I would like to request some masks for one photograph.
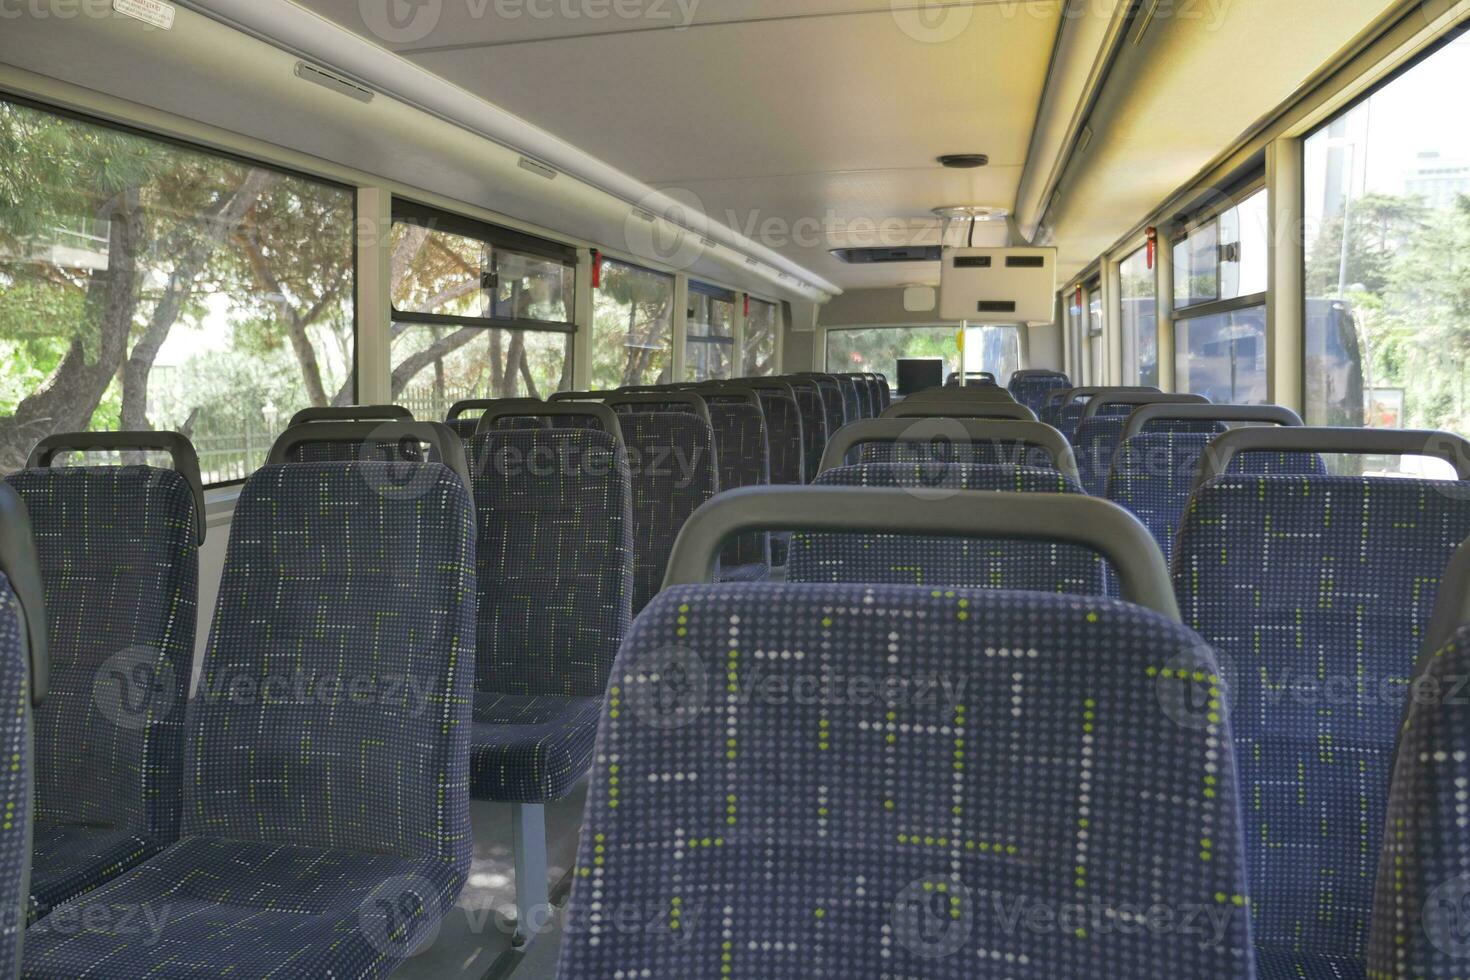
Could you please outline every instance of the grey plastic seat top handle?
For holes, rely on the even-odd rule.
[[[610,391],[565,391],[552,394],[547,401],[554,402],[581,401],[598,401],[605,400],[615,394]]]
[[[1064,390],[1061,400],[1067,405],[1080,398],[1093,398],[1100,394],[1128,392],[1155,393],[1162,393],[1160,389],[1155,386],[1083,386]]]
[[[472,485],[470,472],[462,441],[446,424],[437,422],[321,422],[291,427],[277,439],[270,451],[268,463],[273,465],[291,463],[291,451],[302,445],[325,443],[387,443],[416,442],[430,446],[443,464],[462,478],[467,488]]]
[[[32,705],[41,705],[49,688],[49,642],[45,603],[45,592],[28,512],[19,493],[7,484],[0,482],[0,565],[17,600],[21,621],[21,635],[25,644]]]
[[[1123,598],[1179,622],[1180,616],[1168,568],[1153,536],[1127,511],[1108,501],[1077,494],[1057,494],[960,491],[945,499],[919,500],[905,489],[788,487],[761,487],[730,490],[705,503],[688,519],[674,544],[664,586],[712,583],[719,553],[730,537],[747,531],[780,531],[848,533],[1040,541],[1076,544],[1103,555],[1119,576]]]
[[[936,440],[947,440],[953,443],[1004,443],[1034,446],[1048,452],[1059,472],[1076,482],[1080,481],[1074,450],[1063,434],[1051,427],[1038,422],[1010,420],[961,419],[928,417],[915,419],[890,418],[860,421],[843,427],[829,441],[818,473],[845,466],[847,454],[858,446],[875,443],[930,443]]]
[[[1209,399],[1203,395],[1147,392],[1107,392],[1090,398],[1083,411],[1082,422],[1096,418],[1107,405],[1122,405],[1143,406],[1161,404],[1182,404],[1205,405],[1210,404]]]
[[[975,401],[969,402],[926,402],[912,403],[906,401],[893,404],[879,416],[886,419],[901,418],[938,418],[1007,419],[1019,421],[1038,422],[1036,414],[1025,406],[1018,403]]]
[[[1261,428],[1236,428],[1215,438],[1202,454],[1194,489],[1226,474],[1235,456],[1249,452],[1299,452],[1354,455],[1398,455],[1421,456],[1445,460],[1454,466],[1458,480],[1470,480],[1470,441],[1451,433],[1433,430],[1397,430],[1354,428],[1300,427]]]
[[[1275,405],[1235,405],[1172,403],[1161,403],[1141,406],[1130,415],[1120,442],[1124,442],[1143,433],[1147,426],[1157,421],[1190,421],[1245,422],[1299,427],[1304,424],[1299,415],[1290,409]]]
[[[298,412],[292,417],[289,425],[296,425],[311,422],[334,421],[413,421],[412,412],[405,407],[394,405],[352,405],[342,406],[309,407]],[[450,418],[458,417],[452,411]]]
[[[622,430],[616,414],[608,405],[596,402],[578,402],[544,403],[532,401],[526,404],[504,403],[488,409],[477,424],[476,436],[484,435],[494,429],[495,423],[504,418],[533,417],[572,417],[595,418],[601,425],[604,431],[612,435],[618,444],[624,445]]]
[[[612,393],[602,400],[610,407],[621,405],[685,405],[707,424],[713,425],[706,400],[696,392],[685,390],[643,394],[634,394]]]
[[[695,393],[708,398],[737,399],[764,411],[759,394],[756,389],[749,386],[732,382],[707,382],[691,388]]]
[[[58,433],[41,439],[32,450],[27,462],[27,468],[49,468],[56,456],[66,452],[110,451],[141,451],[164,452],[170,455],[174,468],[189,485],[195,506],[197,542],[202,545],[207,531],[204,490],[198,457],[195,448],[188,438],[177,432],[158,431]]]
[[[485,399],[468,399],[459,401],[453,404],[446,416],[446,421],[450,422],[457,421],[466,414],[474,412],[482,412],[509,403],[541,403],[541,399],[529,398],[487,398]]]

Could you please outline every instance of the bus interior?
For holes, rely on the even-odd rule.
[[[0,0],[0,692],[9,708],[0,727],[0,976],[56,980],[471,978],[531,980],[1012,980],[1095,977],[1356,980],[1470,977],[1470,205],[1470,0]]]

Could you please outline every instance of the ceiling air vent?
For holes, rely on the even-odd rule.
[[[551,167],[525,156],[520,156],[518,164],[520,168],[549,180],[554,180],[558,175],[558,171]]]
[[[832,254],[841,261],[854,265],[882,264],[912,262],[938,262],[941,258],[942,250],[940,246],[906,246],[900,247],[846,248],[832,250]]]
[[[303,61],[297,61],[294,72],[297,77],[328,89],[339,94],[347,96],[365,104],[372,102],[375,96],[374,92],[343,77]]]

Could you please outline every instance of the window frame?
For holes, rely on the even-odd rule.
[[[736,355],[744,353],[737,342],[736,329],[736,313],[739,303],[739,294],[734,290],[689,277],[687,283],[688,302],[683,320],[684,344],[684,361],[683,368],[686,379],[690,365],[688,353],[691,345],[703,345],[723,347],[729,352],[729,375],[725,378],[710,377],[703,380],[730,380],[740,375]],[[695,296],[701,296],[712,302],[716,301],[730,304],[731,311],[729,336],[713,334],[696,334],[690,331],[694,323],[692,304]]]
[[[1171,297],[1174,322],[1217,314],[1234,312],[1268,303],[1270,294],[1269,253],[1266,258],[1268,269],[1267,289],[1258,292],[1227,299],[1218,299],[1219,285],[1223,278],[1222,269],[1224,262],[1219,247],[1218,229],[1221,218],[1230,211],[1261,193],[1266,194],[1269,220],[1270,193],[1265,173],[1262,169],[1230,189],[1218,192],[1218,196],[1226,198],[1226,202],[1217,202],[1192,214],[1183,222],[1174,221],[1169,238],[1169,248],[1176,249],[1199,229],[1212,222],[1217,226],[1217,244],[1215,264],[1217,299],[1180,307],[1177,296]],[[1175,284],[1176,292],[1181,272],[1175,263]]]
[[[481,242],[492,249],[532,256],[560,264],[572,273],[572,298],[566,322],[513,317],[483,316],[426,313],[398,310],[389,296],[389,311],[392,322],[433,326],[478,327],[574,334],[578,332],[576,303],[579,264],[577,248],[395,196],[392,205],[392,224],[409,224]],[[487,288],[482,274],[481,289]]]

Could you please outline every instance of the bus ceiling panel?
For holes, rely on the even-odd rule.
[[[658,208],[661,196],[619,171],[294,4],[271,0],[234,4],[219,0],[193,0],[178,12],[172,30],[148,28],[128,18],[75,16],[66,0],[36,0],[49,14],[5,20],[5,64],[0,66],[1,90],[198,144],[349,182],[383,180],[409,190],[469,204],[531,226],[667,266],[673,260],[692,274],[771,296],[821,302],[839,290],[780,255],[721,226],[705,226],[699,244],[671,256],[653,231],[671,232],[634,218],[635,204]],[[303,57],[379,92],[367,103],[299,77],[296,67]],[[555,167],[551,178],[540,168],[523,166],[523,157]],[[373,70],[367,78],[338,60]]]
[[[629,14],[609,14],[623,29],[579,33],[574,13],[586,5],[525,0],[545,11],[543,29],[558,39],[516,42],[523,17],[487,25],[465,12],[465,4],[445,0],[439,23],[423,39],[399,49],[412,62],[611,162],[644,183],[690,203],[841,288],[892,286],[936,277],[936,262],[848,265],[830,254],[835,248],[939,244],[938,206],[969,203],[1011,208],[1062,17],[1055,0],[945,4],[852,0],[724,0],[698,3],[695,27],[682,31],[645,29],[647,20],[678,8],[678,0],[628,4]],[[984,152],[991,163],[978,169],[947,169],[936,157],[956,151]],[[342,0],[307,0],[362,32],[356,3],[343,11]],[[995,235],[1006,245],[1006,223],[977,228],[977,237]],[[595,79],[596,98],[588,97],[588,79]]]
[[[1334,63],[1391,9],[1405,5],[1387,0],[1234,0],[1220,4],[1161,4],[1150,20],[1135,20],[1086,120],[1095,137],[1067,161],[1054,205],[1044,215],[1053,242],[1061,248],[1059,275],[1073,276],[1181,190],[1329,64]],[[1142,4],[1144,16],[1155,5]]]

